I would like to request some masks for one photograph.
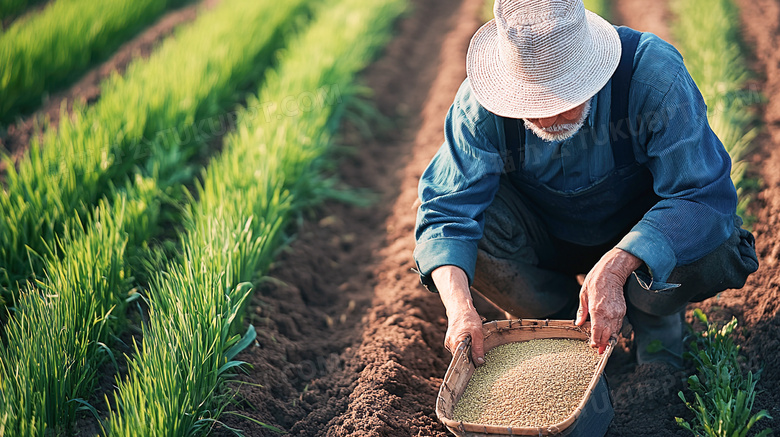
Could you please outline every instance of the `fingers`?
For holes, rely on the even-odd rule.
[[[590,313],[591,317],[591,338],[590,347],[598,347],[599,354],[603,353],[607,346],[611,335],[608,323],[603,317],[599,317],[589,306],[590,302],[588,298],[587,287],[583,286],[580,295],[580,301],[575,324],[582,327]]]
[[[602,331],[601,341],[598,345],[598,354],[603,354],[612,338],[616,339],[620,331],[622,323],[622,319],[616,321],[614,320],[611,321],[610,326]]]
[[[603,351],[606,347],[610,335],[609,330],[605,324],[601,317],[593,317],[591,325],[591,338],[590,347],[598,347],[599,353],[603,353]],[[606,341],[604,340],[606,337]]]
[[[592,317],[591,334],[591,347],[598,347],[599,354],[603,353],[606,349],[611,339],[617,337],[621,329],[623,320],[622,317],[616,318],[612,318],[596,315]]]
[[[599,354],[603,353],[607,346],[612,333],[612,321],[606,315],[603,308],[597,308],[597,301],[588,299],[587,288],[584,285],[580,295],[580,305],[582,316],[578,315],[577,324],[580,325],[584,324],[586,316],[590,313],[591,323],[591,339],[590,346],[598,348]],[[595,308],[589,308],[589,305],[593,305]]]
[[[449,346],[448,349],[454,354],[460,344],[468,338],[471,338],[471,351],[472,361],[478,366],[484,364],[484,348],[483,335],[481,329],[473,329],[467,333],[463,333],[455,340],[451,344],[451,350]]]
[[[444,342],[445,349],[451,353],[452,354],[454,354],[455,349],[452,345],[452,342],[449,336],[448,335],[445,339],[445,344]]]
[[[598,347],[599,353],[603,353],[612,337],[617,337],[622,319],[617,320],[617,321],[600,312],[591,312],[591,347]]]
[[[484,352],[482,328],[482,322],[475,310],[450,319],[447,333],[445,337],[445,348],[453,354],[455,354],[460,344],[468,338],[471,338],[471,357],[476,366],[484,363]]]
[[[445,342],[445,347],[450,353],[454,355],[461,343],[469,337],[468,333],[452,334],[448,333]]]
[[[626,309],[623,291],[624,280],[620,277],[607,271],[599,270],[597,265],[586,277],[580,293],[580,304],[577,316],[576,324],[580,326],[584,325],[586,318],[590,315],[591,325],[590,347],[598,348],[600,354],[605,351],[612,337],[616,338],[619,332]]]
[[[583,287],[580,293],[580,301],[576,319],[575,324],[581,327],[585,322],[589,313],[588,306],[588,299],[585,287]]]
[[[471,337],[472,342],[471,343],[472,358],[474,363],[478,366],[484,364],[484,351],[483,336],[481,328],[472,332]]]

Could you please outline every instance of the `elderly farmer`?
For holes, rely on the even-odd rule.
[[[589,316],[592,322],[591,343],[601,353],[621,329],[625,314],[633,325],[638,363],[664,361],[681,366],[684,309],[688,302],[706,299],[725,289],[742,287],[748,275],[758,269],[753,236],[741,227],[742,221],[736,214],[737,195],[730,177],[731,159],[708,124],[705,104],[676,49],[653,34],[615,27],[584,8],[581,0],[496,0],[493,19],[473,36],[467,55],[467,78],[462,84],[445,120],[445,141],[420,179],[415,257],[423,285],[439,292],[449,318],[445,346],[450,350],[470,335],[475,363],[484,363],[480,317],[473,304],[469,286],[512,316],[522,318],[574,318],[581,326]],[[658,339],[666,347],[651,354],[646,346]],[[575,275],[588,273],[580,286]]]

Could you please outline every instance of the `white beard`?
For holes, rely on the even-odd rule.
[[[541,128],[533,123],[525,119],[524,120],[525,127],[533,132],[537,136],[542,139],[549,142],[556,142],[563,141],[575,135],[583,125],[590,111],[591,105],[591,98],[586,103],[581,115],[579,119],[573,123],[569,123],[553,125],[547,128]]]

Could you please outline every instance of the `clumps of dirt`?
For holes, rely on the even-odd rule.
[[[752,174],[763,181],[763,189],[752,201],[751,212],[755,217],[754,231],[761,268],[748,279],[748,283],[741,290],[728,290],[716,297],[688,307],[687,322],[693,323],[692,308],[702,308],[712,321],[724,323],[736,316],[740,327],[737,339],[746,358],[745,370],[764,369],[758,389],[754,411],[765,409],[776,419],[759,421],[754,429],[778,428],[780,396],[776,389],[780,381],[780,354],[780,315],[778,317],[780,280],[780,266],[777,262],[780,251],[780,174],[780,102],[770,99],[764,110],[764,120],[768,130],[755,141],[756,153],[750,158]],[[627,355],[627,351],[613,355],[608,372],[615,402],[616,417],[608,435],[688,435],[672,420],[676,416],[691,421],[692,415],[676,395],[681,390],[691,398],[683,381],[685,376],[695,373],[689,362],[684,372],[674,373],[672,369],[649,369],[645,366],[636,366]],[[737,0],[741,13],[743,33],[747,45],[755,48],[754,70],[764,74],[763,93],[768,97],[780,93],[780,54],[774,49],[780,42],[780,5],[777,0],[761,0],[757,1]],[[667,25],[670,16],[665,2],[634,8],[635,0],[616,3],[616,13],[625,24],[655,33],[663,38],[670,35]]]
[[[615,411],[615,416],[606,436],[685,436],[690,434],[675,423],[675,416],[691,421],[691,413],[679,399],[677,393],[685,388],[684,382],[688,370],[682,371],[662,363],[652,363],[639,366],[629,360],[629,364],[619,371],[607,372]]]
[[[297,425],[292,431],[309,430],[301,435],[316,435],[315,429],[328,429],[328,435],[431,435],[441,432],[441,427],[436,423],[432,395],[438,388],[438,381],[430,376],[447,365],[431,351],[431,345],[426,342],[418,329],[426,329],[428,324],[417,315],[395,316],[371,318],[367,322],[368,329],[364,334],[363,343],[351,363],[346,376],[357,376],[348,399],[345,412],[321,424],[308,418]]]
[[[409,14],[398,23],[398,33],[380,58],[361,77],[375,93],[374,102],[392,126],[367,139],[349,126],[342,130],[342,143],[357,147],[357,154],[342,157],[339,175],[351,187],[367,188],[379,194],[379,200],[368,209],[330,203],[317,213],[318,220],[310,219],[270,273],[277,281],[270,281],[257,293],[253,306],[261,312],[249,318],[263,335],[256,345],[237,356],[255,367],[240,379],[262,385],[239,385],[233,411],[288,431],[293,435],[357,435],[361,436],[446,435],[434,412],[435,396],[450,359],[442,344],[447,321],[439,297],[424,290],[412,270],[415,182],[442,140],[441,121],[465,73],[463,62],[468,41],[478,25],[473,12],[481,2],[472,0],[457,9],[444,0],[415,1]],[[248,435],[275,435],[271,430],[229,413],[223,417],[227,425],[245,430]],[[215,435],[228,435],[224,429],[217,429]]]
[[[367,140],[351,129],[344,130],[344,143],[359,146],[358,153],[344,158],[340,169],[347,184],[381,193],[379,202],[367,209],[329,203],[303,227],[298,237],[277,263],[271,275],[281,281],[267,281],[257,294],[247,317],[259,331],[258,343],[237,357],[254,365],[241,380],[262,385],[237,384],[234,411],[301,436],[445,436],[447,432],[434,416],[435,397],[450,358],[442,346],[447,323],[439,297],[424,290],[411,272],[416,184],[422,171],[442,141],[441,122],[462,79],[467,42],[480,23],[476,17],[482,1],[464,0],[458,9],[441,0],[415,0],[413,12],[399,23],[399,33],[384,55],[363,77],[375,93],[378,108],[393,119],[393,130]],[[780,149],[766,141],[763,156],[769,163],[763,172],[768,186],[756,202],[758,222],[755,228],[763,267],[742,290],[730,291],[699,305],[724,320],[735,314],[745,328],[740,339],[752,367],[759,360],[766,364],[756,408],[767,408],[778,418],[776,359],[780,330],[777,314],[777,237],[774,230],[780,202],[780,178],[766,173],[780,174]],[[691,414],[677,397],[691,368],[679,372],[660,364],[636,366],[631,341],[622,339],[607,368],[616,414],[609,436],[687,435],[674,421],[675,416],[691,420]],[[238,416],[226,414],[225,423],[254,436],[277,434]],[[759,23],[752,32],[776,36],[778,28]],[[764,14],[767,22],[775,22],[779,14]],[[216,436],[231,434],[218,428]],[[750,17],[763,16],[755,10]],[[777,47],[774,39],[767,47]],[[641,13],[627,10],[635,17]]]

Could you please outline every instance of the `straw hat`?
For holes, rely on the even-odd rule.
[[[475,97],[487,110],[501,116],[515,118],[542,118],[556,115],[580,105],[598,92],[608,81],[616,69],[621,55],[621,43],[617,32],[611,24],[594,13],[585,10],[582,0],[496,0],[494,7],[495,18],[482,26],[472,38],[467,55],[467,72]]]

